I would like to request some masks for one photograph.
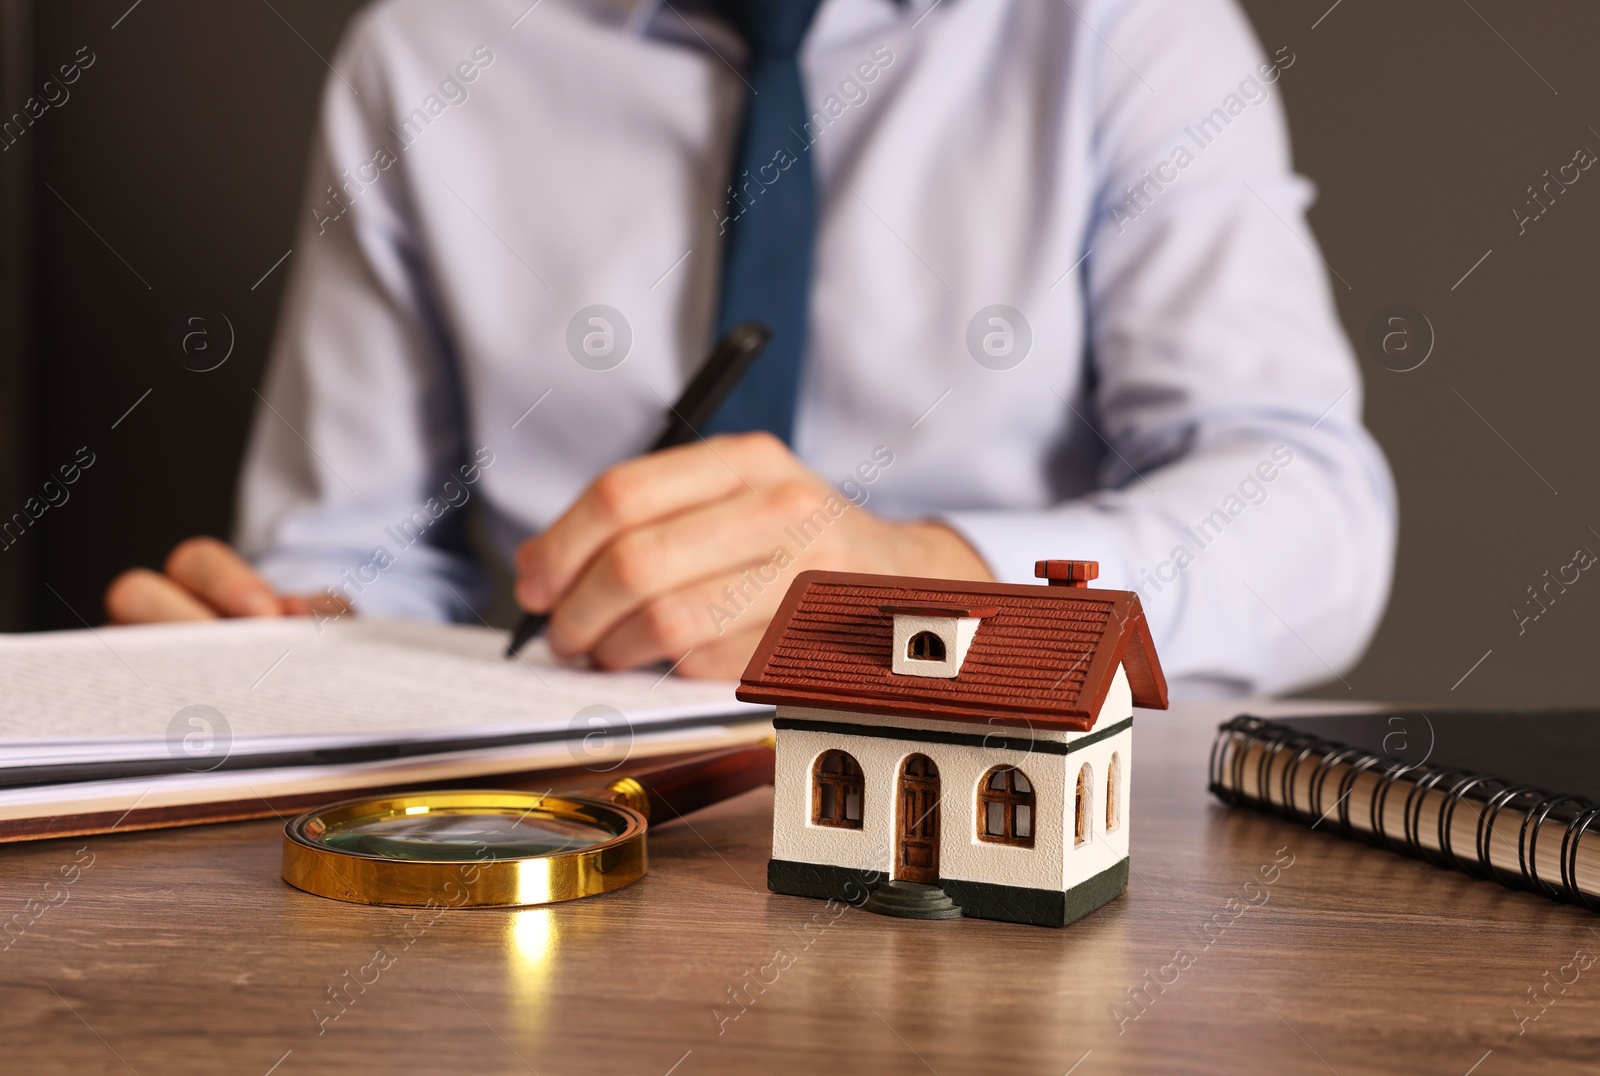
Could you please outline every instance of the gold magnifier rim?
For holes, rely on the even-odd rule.
[[[352,903],[409,907],[513,907],[546,904],[612,891],[634,882],[647,872],[645,815],[628,806],[599,798],[506,790],[443,790],[350,799],[312,809],[287,821],[284,831],[282,875],[286,883],[311,894]],[[534,814],[616,831],[610,839],[578,849],[518,857],[485,857],[448,860],[410,860],[331,848],[316,839],[330,828],[354,818],[416,815],[435,811]]]

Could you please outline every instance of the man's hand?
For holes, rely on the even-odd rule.
[[[988,580],[993,577],[980,557],[957,533],[940,523],[890,523],[850,503],[824,479],[805,468],[777,438],[761,433],[720,437],[630,460],[602,473],[561,518],[518,550],[516,599],[527,611],[551,613],[546,638],[558,656],[590,655],[600,667],[627,668],[667,660],[686,676],[736,678],[743,670],[796,573],[813,569]]]
[[[331,595],[304,597],[278,595],[243,558],[222,541],[207,537],[193,537],[178,544],[169,555],[162,573],[136,568],[120,574],[107,589],[104,602],[111,622],[115,624],[257,616],[308,615],[314,608],[329,613],[345,611],[342,601]]]

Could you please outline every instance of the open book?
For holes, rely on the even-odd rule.
[[[630,758],[731,745],[766,735],[770,710],[735,701],[732,682],[684,680],[657,670],[609,674],[558,662],[542,646],[528,647],[520,661],[503,659],[503,636],[487,628],[351,619],[317,627],[307,618],[191,623],[0,636],[0,840],[266,815],[348,790],[473,778],[562,770],[594,773],[596,784]]]

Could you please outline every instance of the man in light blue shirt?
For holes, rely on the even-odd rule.
[[[794,135],[817,190],[813,269],[791,446],[767,435],[733,435],[641,457],[713,337],[724,231],[790,179],[791,160],[727,181],[746,90],[745,42],[705,4],[618,0],[381,0],[358,17],[331,66],[291,280],[244,472],[236,542],[255,572],[210,539],[181,544],[163,574],[130,571],[107,594],[114,620],[293,612],[328,588],[361,614],[473,620],[485,602],[485,573],[464,544],[465,501],[476,499],[525,608],[551,612],[550,645],[612,668],[665,660],[686,675],[738,675],[793,575],[807,567],[1028,581],[1037,558],[1098,559],[1101,585],[1140,593],[1170,676],[1240,690],[1279,690],[1327,678],[1359,656],[1386,601],[1397,521],[1392,483],[1380,451],[1360,423],[1361,385],[1305,215],[1312,185],[1292,172],[1279,89],[1296,77],[1289,48],[1261,49],[1233,0],[825,0],[798,56],[810,119]]]

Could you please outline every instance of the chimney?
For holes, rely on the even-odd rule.
[[[1035,576],[1047,580],[1050,586],[1063,586],[1075,588],[1086,588],[1090,580],[1098,578],[1098,561],[1066,560],[1040,560],[1035,563]]]

